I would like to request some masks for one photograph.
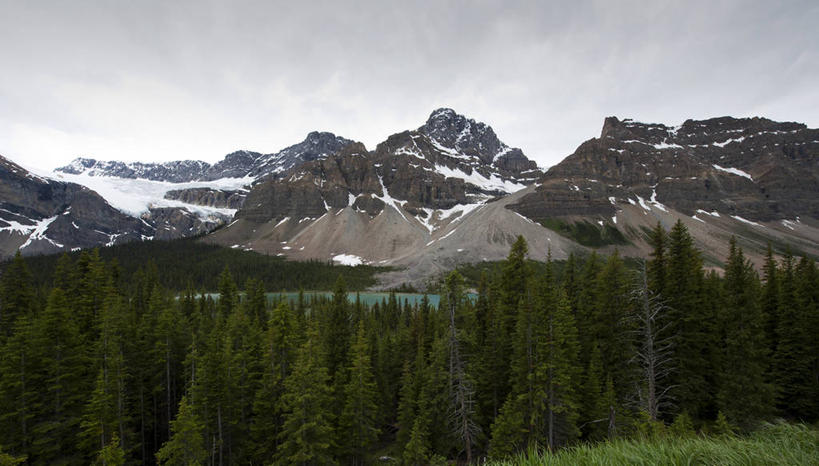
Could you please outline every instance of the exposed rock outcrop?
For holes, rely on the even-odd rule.
[[[574,153],[552,168],[544,175],[536,192],[525,197],[511,208],[528,217],[538,219],[568,215],[613,215],[619,202],[662,204],[693,216],[697,211],[718,212],[754,221],[767,221],[808,216],[819,219],[819,131],[798,123],[780,123],[762,118],[715,118],[701,121],[689,120],[676,127],[641,123],[609,117],[605,120],[600,137],[584,142]]]

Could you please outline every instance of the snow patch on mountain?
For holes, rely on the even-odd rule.
[[[731,167],[722,167],[716,164],[713,164],[713,168],[717,169],[717,170],[732,174],[739,176],[744,177],[752,181],[754,181],[750,174],[739,169]]]
[[[508,193],[513,193],[525,188],[525,185],[503,179],[492,173],[489,178],[482,175],[475,169],[470,175],[457,168],[453,169],[443,165],[436,165],[436,171],[448,178],[459,178],[485,191],[500,191]]]
[[[350,266],[358,266],[364,264],[365,261],[360,257],[355,255],[349,254],[338,254],[333,257],[332,260],[337,263],[341,265]]]
[[[31,245],[33,241],[41,240],[45,240],[49,242],[53,245],[62,249],[63,245],[56,242],[46,236],[47,228],[60,216],[59,215],[41,220],[36,224],[32,232],[26,241],[19,249],[23,249]]]
[[[103,176],[95,176],[87,174],[73,174],[54,172],[53,177],[58,180],[76,183],[85,186],[101,195],[111,206],[131,216],[139,217],[151,208],[173,207],[184,208],[202,218],[208,218],[216,216],[231,217],[236,213],[236,209],[210,207],[191,204],[163,198],[168,191],[192,188],[209,188],[219,190],[242,190],[252,183],[253,179],[249,177],[241,178],[224,178],[212,181],[179,183]]]

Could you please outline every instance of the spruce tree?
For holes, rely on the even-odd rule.
[[[90,451],[99,457],[114,454],[118,451],[123,451],[130,440],[130,431],[128,427],[130,417],[127,408],[127,398],[129,371],[126,359],[127,345],[130,322],[125,303],[114,287],[112,277],[99,320],[99,336],[94,348],[94,357],[97,376],[94,389],[86,405],[81,426],[83,430],[82,437]]]
[[[608,420],[608,407],[605,403],[603,390],[606,381],[602,365],[602,358],[599,347],[596,343],[592,349],[588,365],[584,373],[582,387],[580,396],[581,402],[580,414],[581,430],[584,439],[593,441],[605,438],[606,426],[604,422]]]
[[[576,326],[564,292],[555,282],[549,260],[538,300],[531,298],[522,301],[518,314],[513,372],[513,386],[512,391],[493,427],[490,451],[493,456],[507,455],[522,447],[536,448],[543,446],[553,449],[565,444],[577,437],[577,385],[579,381],[577,354],[578,347]]]
[[[23,315],[16,318],[13,331],[4,345],[0,345],[0,439],[0,443],[10,453],[16,455],[27,455],[31,453],[32,429],[42,402],[39,391],[42,387],[42,379],[39,372],[38,348],[32,323],[33,316]]]
[[[89,368],[85,344],[64,292],[56,287],[50,294],[46,308],[33,322],[33,348],[36,348],[34,358],[39,380],[33,381],[37,394],[34,423],[30,435],[32,440],[30,458],[36,462],[79,461],[82,455],[76,441],[76,434],[80,425],[84,403],[91,386],[87,377]]]
[[[416,357],[414,361],[407,360],[404,365],[400,384],[399,401],[397,412],[398,431],[396,435],[396,442],[398,447],[403,449],[410,440],[410,435],[419,411],[418,405],[424,378],[425,357],[423,349],[416,349]]]
[[[229,353],[227,377],[231,379],[228,383],[230,390],[230,412],[229,425],[232,451],[230,452],[231,460],[240,463],[246,463],[250,461],[254,447],[250,437],[253,405],[256,392],[261,384],[264,367],[264,337],[261,325],[257,323],[258,313],[252,309],[242,305],[227,318],[227,349]]]
[[[186,395],[181,401],[176,419],[171,424],[172,436],[156,454],[157,463],[167,465],[188,465],[192,466],[206,464],[208,457],[208,453],[203,436],[204,428],[203,422],[198,416],[195,408],[190,403]]]
[[[33,313],[35,304],[34,293],[32,286],[32,276],[18,249],[13,260],[0,277],[0,344],[11,335],[16,320],[19,316]]]
[[[716,349],[717,341],[715,317],[710,311],[709,303],[704,302],[702,261],[700,253],[694,246],[693,239],[684,224],[678,220],[669,234],[668,269],[668,278],[665,294],[659,296],[670,309],[668,313],[670,326],[666,335],[673,335],[675,369],[669,381],[675,388],[672,393],[678,410],[688,412],[696,419],[705,419],[708,406],[712,405],[716,388],[707,377],[711,371],[712,354]]]
[[[333,432],[332,423],[332,390],[329,384],[330,380],[319,345],[317,330],[313,327],[308,332],[307,339],[299,350],[292,372],[285,381],[285,391],[280,400],[281,408],[284,415],[283,429],[280,435],[281,443],[277,453],[277,458],[281,463],[307,465],[331,464],[336,463],[331,453]]]
[[[340,434],[339,442],[346,452],[351,464],[360,465],[365,464],[367,455],[378,435],[377,422],[378,416],[376,398],[376,388],[370,358],[370,352],[363,322],[360,322],[355,341],[350,350],[350,366],[348,372],[348,381],[344,389],[345,400],[340,422]]]
[[[614,388],[620,402],[623,402],[632,389],[636,374],[634,368],[630,363],[633,353],[631,335],[634,329],[633,322],[628,319],[632,311],[632,303],[630,299],[631,280],[620,255],[616,251],[607,260],[596,281],[596,299],[588,328],[589,333],[587,337],[599,343],[605,377],[612,376]]]
[[[539,334],[539,359],[535,377],[544,381],[546,414],[545,425],[543,429],[545,443],[550,450],[569,444],[578,436],[577,422],[578,416],[578,396],[579,372],[578,352],[579,348],[576,325],[567,300],[562,290],[553,284],[546,291],[546,298],[544,304],[546,316]]]
[[[239,302],[239,295],[238,288],[230,272],[229,268],[226,265],[219,277],[218,283],[219,301],[219,311],[223,319],[230,315],[234,308],[238,306]]]
[[[764,331],[765,323],[759,304],[759,283],[751,264],[745,258],[741,249],[736,245],[736,238],[731,238],[730,253],[725,273],[725,305],[722,324],[725,334],[722,369],[718,399],[720,408],[729,422],[748,429],[758,421],[767,418],[771,413],[773,401],[773,391],[766,378],[768,362],[768,349]]]
[[[774,358],[774,375],[779,387],[779,408],[784,415],[791,419],[810,421],[819,419],[819,392],[817,388],[817,353],[819,346],[816,342],[817,321],[819,310],[817,295],[817,274],[815,264],[804,258],[794,267],[791,255],[785,255],[781,273],[782,290],[778,313],[779,317],[777,334],[780,336]]]
[[[290,374],[298,347],[297,322],[286,302],[282,302],[272,312],[265,338],[265,357],[261,385],[255,395],[253,406],[253,419],[251,427],[251,436],[254,442],[254,454],[258,461],[266,464],[273,461],[279,442],[279,438],[283,421],[279,400],[283,394],[284,382]]]

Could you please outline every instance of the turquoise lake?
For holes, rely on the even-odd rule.
[[[380,303],[389,299],[390,292],[359,292],[358,294],[362,303],[370,306],[376,303]],[[412,293],[395,293],[396,299],[402,304],[407,303],[411,305],[420,304],[423,298],[424,294]],[[269,301],[273,301],[283,298],[294,304],[298,299],[298,292],[282,292],[277,293],[265,293]],[[322,298],[331,299],[334,293],[330,292],[324,292],[316,291],[312,292],[304,291],[305,300],[309,301],[312,298]],[[440,296],[436,294],[428,294],[427,297],[431,306],[437,307],[440,301]],[[356,292],[349,292],[348,299],[352,304],[356,299]]]
[[[362,303],[370,306],[383,301],[388,301],[390,292],[348,292],[348,302],[355,303],[357,293]],[[402,305],[406,303],[413,306],[420,303],[425,295],[421,293],[395,293],[396,298]],[[292,304],[298,300],[299,292],[276,292],[274,293],[266,293],[268,302],[274,302],[283,298],[287,300]],[[331,299],[334,293],[327,291],[304,291],[305,300],[308,302],[312,299],[320,298]],[[431,306],[438,307],[440,300],[440,296],[436,294],[428,294],[426,295]],[[478,294],[471,293],[467,293],[467,298],[474,302]],[[207,293],[207,295],[214,299],[218,299],[219,293]]]

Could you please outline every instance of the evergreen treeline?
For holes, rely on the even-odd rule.
[[[498,274],[481,277],[477,300],[466,300],[463,278],[455,271],[445,280],[439,307],[402,305],[395,298],[372,306],[347,302],[344,279],[337,280],[333,299],[267,303],[262,282],[249,278],[242,294],[227,269],[217,276],[220,300],[168,293],[155,274],[138,274],[127,286],[96,252],[84,252],[76,261],[64,255],[44,303],[37,298],[25,260],[17,256],[0,281],[0,450],[34,464],[369,464],[380,460],[413,465],[507,457],[525,450],[554,450],[574,444],[662,430],[723,432],[748,430],[775,416],[811,422],[819,420],[819,275],[814,261],[786,256],[778,262],[770,252],[761,279],[733,241],[724,276],[706,270],[686,228],[678,222],[669,233],[657,226],[652,257],[638,272],[627,269],[619,255],[569,258],[559,280],[550,262],[537,274],[528,266],[526,241],[519,237]]]
[[[389,268],[364,265],[355,267],[336,265],[331,262],[317,261],[288,261],[281,257],[264,255],[251,251],[223,247],[203,242],[195,237],[169,241],[141,241],[101,248],[98,255],[108,264],[117,264],[123,277],[129,277],[141,271],[146,272],[146,263],[150,259],[151,263],[149,267],[162,272],[158,277],[161,287],[176,291],[184,291],[192,282],[198,289],[213,290],[217,287],[219,274],[227,265],[237,283],[243,283],[250,278],[260,280],[267,291],[327,290],[332,289],[337,277],[342,275],[351,290],[364,290],[376,284],[375,274]],[[37,287],[50,286],[54,279],[54,272],[61,255],[28,256],[27,261]],[[82,255],[81,251],[67,253],[75,262]],[[0,263],[0,271],[8,267],[8,263]]]

